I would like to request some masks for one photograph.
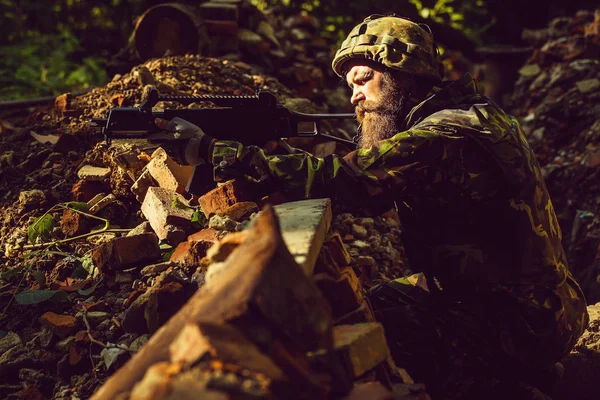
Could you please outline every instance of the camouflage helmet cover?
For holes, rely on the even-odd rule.
[[[437,51],[437,47],[433,39],[433,35],[418,24],[409,20],[395,16],[370,15],[360,24],[354,27],[335,55],[331,66],[338,76],[343,77],[343,64],[350,59],[363,58],[380,63],[387,67],[430,79],[436,83],[441,82],[441,71]]]

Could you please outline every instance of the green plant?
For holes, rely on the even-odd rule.
[[[67,30],[51,35],[43,35],[34,32],[21,43],[6,45],[2,49],[4,56],[0,58],[0,99],[9,99],[53,95],[58,95],[67,91],[74,91],[87,89],[96,85],[104,84],[108,79],[104,67],[104,60],[97,57],[85,57],[78,63],[76,54],[82,51],[79,40]]]

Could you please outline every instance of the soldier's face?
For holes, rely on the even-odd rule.
[[[403,85],[381,66],[366,60],[353,60],[349,62],[346,82],[352,91],[351,102],[355,107],[355,111],[358,122],[361,123],[362,129],[358,144],[360,148],[376,147],[380,140],[394,136],[398,130],[405,98],[404,94]]]

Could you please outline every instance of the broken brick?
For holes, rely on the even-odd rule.
[[[156,187],[150,187],[145,197],[141,207],[142,212],[152,227],[158,238],[172,245],[176,245],[187,239],[188,233],[194,228],[191,220],[193,212],[191,209],[173,206],[174,201],[182,204],[186,204],[186,200],[179,194],[173,191],[167,189]]]
[[[340,278],[336,280],[324,274],[314,275],[313,280],[327,299],[332,309],[332,314],[335,319],[340,318],[357,309],[361,304],[363,300],[363,288],[358,278],[351,267],[347,267],[342,270]]]
[[[389,352],[382,325],[378,323],[364,323],[360,324],[335,326],[333,330],[334,342],[334,356],[337,362],[344,366],[345,371],[353,378],[357,378],[386,360]]]
[[[71,116],[75,115],[75,111],[71,107],[71,103],[72,97],[71,93],[64,93],[56,98],[54,105],[56,112],[62,116]]]
[[[76,328],[76,318],[72,316],[68,315],[63,315],[57,314],[53,312],[45,312],[40,318],[40,322],[44,325],[48,327],[51,331],[60,337],[64,338],[70,335]]]
[[[220,241],[216,243],[211,247],[210,247],[206,253],[207,258],[212,262],[220,262],[225,261],[230,254],[242,243],[244,242],[247,236],[247,231],[243,231],[241,232],[234,232],[227,235]]]
[[[236,203],[241,202],[254,200],[255,196],[252,190],[247,187],[247,185],[240,181],[236,180],[231,180],[205,194],[199,198],[199,203],[206,217],[208,218],[213,214],[217,214],[221,215],[230,207]]]
[[[152,159],[146,166],[147,171],[158,184],[162,188],[167,189],[182,194],[186,192],[185,188],[193,172],[194,168],[193,166],[182,166],[178,164],[169,157],[163,148],[158,148],[152,155]]]
[[[82,214],[78,212],[71,210],[64,210],[60,222],[60,226],[62,231],[67,237],[71,237],[80,235],[88,232],[90,224],[89,218]]]
[[[228,324],[221,324],[202,321],[196,324],[186,324],[169,347],[171,362],[192,364],[207,354],[225,363],[231,363],[255,372],[261,373],[273,380],[284,380],[284,374],[276,364],[259,350],[257,346],[248,340],[235,326]]]
[[[138,202],[142,203],[147,193],[148,189],[152,186],[157,186],[149,171],[148,170],[144,170],[137,180],[134,183],[131,187],[131,191],[135,196]]]
[[[126,236],[108,241],[93,249],[92,254],[92,258],[94,265],[104,272],[112,272],[143,264],[148,262],[155,261],[160,258],[160,249],[158,245],[158,239],[156,235],[152,233],[146,233],[134,236]]]
[[[210,229],[205,229],[189,236],[187,241],[179,243],[172,254],[169,261],[179,263],[188,266],[193,266],[198,264],[200,259],[206,256],[208,249],[218,241],[216,230]]]
[[[331,316],[328,304],[319,291],[294,261],[283,241],[275,212],[268,207],[257,216],[249,230],[247,238],[226,261],[227,266],[210,286],[205,286],[196,292],[178,312],[160,329],[156,331],[142,350],[135,354],[126,366],[113,375],[95,394],[94,398],[114,398],[119,393],[131,390],[153,364],[170,361],[169,346],[188,323],[209,322],[218,324],[231,323],[262,350],[265,345],[270,357],[296,382],[310,388],[315,388],[314,382],[308,376],[299,374],[293,377],[289,371],[295,369],[293,360],[284,368],[272,348],[278,341],[274,337],[290,338],[283,349],[291,354],[303,355],[307,352],[321,349],[328,353],[332,348]]]
[[[160,283],[149,288],[133,302],[123,314],[121,323],[124,331],[130,333],[153,333],[169,319],[174,314],[178,311],[185,302],[187,298],[183,286],[177,282],[170,282],[166,283]]]
[[[253,202],[240,202],[234,204],[223,211],[221,215],[229,218],[235,221],[239,222],[250,217],[250,215],[259,211],[257,204]]]
[[[71,190],[71,195],[75,201],[84,202],[88,202],[96,196],[101,193],[105,191],[103,183],[97,182],[92,182],[81,180],[74,184]]]

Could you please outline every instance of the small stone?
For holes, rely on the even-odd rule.
[[[46,199],[46,197],[43,191],[36,189],[32,190],[20,192],[19,197],[19,204],[21,209],[26,209],[39,207]]]
[[[78,171],[77,175],[81,180],[91,182],[102,181],[109,176],[111,172],[110,168],[95,167],[90,165],[85,165]]]
[[[355,221],[355,223],[367,229],[371,229],[374,228],[375,224],[375,222],[373,218],[356,218]]]
[[[209,219],[209,228],[216,229],[216,230],[235,231],[237,227],[237,222],[230,218],[218,215],[215,215]]]
[[[529,78],[536,76],[541,72],[541,68],[536,64],[529,64],[531,65],[526,65],[523,67],[518,71],[520,75],[524,77]]]
[[[93,326],[99,325],[99,324],[108,319],[111,317],[111,314],[107,312],[97,311],[86,312],[86,317],[89,323]]]
[[[578,89],[581,93],[589,93],[594,91],[600,88],[600,80],[596,78],[592,78],[594,79],[589,79],[576,82],[576,85]]]
[[[129,284],[133,282],[133,278],[132,274],[123,272],[117,272],[115,276],[115,282],[119,284]]]
[[[353,236],[357,238],[362,239],[366,238],[368,235],[367,229],[365,227],[355,224],[353,224],[352,227],[352,232]]]
[[[1,355],[10,349],[18,345],[22,345],[22,341],[19,336],[15,333],[10,331],[7,335],[0,339],[0,355]]]
[[[152,228],[149,222],[145,221],[140,224],[128,232],[126,236],[134,236],[146,233],[150,233],[153,232]]]
[[[139,273],[143,276],[151,276],[160,274],[160,273],[165,271],[170,267],[174,265],[172,261],[167,261],[162,263],[152,264],[147,266],[143,268]]]
[[[371,268],[376,266],[376,262],[374,258],[370,256],[359,256],[361,257],[357,257],[356,262],[357,266],[361,268]]]

